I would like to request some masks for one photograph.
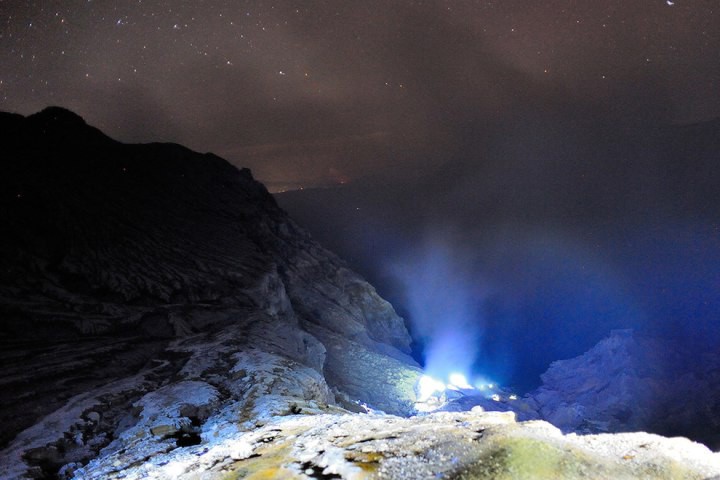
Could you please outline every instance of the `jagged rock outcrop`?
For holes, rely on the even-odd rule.
[[[691,432],[694,438],[716,448],[720,448],[720,397],[710,392],[720,392],[720,355],[703,353],[703,361],[687,362],[693,353],[684,351],[666,340],[647,338],[634,334],[632,330],[617,330],[586,353],[576,358],[554,362],[542,377],[543,385],[536,391],[531,393],[526,400],[537,409],[541,417],[568,432],[588,433],[648,430],[668,435]]]
[[[109,138],[69,111],[54,107],[28,117],[0,113],[0,143],[2,170],[0,177],[0,307],[3,374],[0,378],[1,444],[7,447],[0,457],[0,477],[19,475],[28,467],[34,476],[49,476],[67,462],[85,462],[110,445],[121,445],[124,433],[135,428],[165,440],[197,428],[211,409],[233,406],[240,419],[259,419],[253,408],[266,413],[289,408],[288,398],[325,408],[338,402],[352,409],[357,401],[394,414],[410,411],[418,369],[408,354],[410,339],[402,320],[374,289],[334,255],[317,244],[285,214],[252,175],[211,154],[199,154],[173,144],[124,145]],[[182,419],[171,425],[144,414],[153,391],[189,397]],[[194,391],[203,398],[201,404],[191,399]],[[272,403],[273,394],[286,400]]]

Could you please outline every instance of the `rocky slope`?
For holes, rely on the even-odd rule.
[[[720,473],[720,457],[697,443],[645,434],[568,436],[543,421],[516,423],[514,412],[454,411],[405,418],[388,414],[412,414],[419,369],[409,357],[409,338],[402,321],[370,285],[296,226],[246,170],[238,170],[216,156],[198,154],[176,145],[124,145],[111,140],[69,111],[51,108],[30,117],[0,114],[2,161],[0,217],[5,232],[0,238],[0,322],[2,374],[0,378],[0,478],[187,478],[350,478],[709,478]],[[523,418],[534,418],[532,398],[524,400]],[[471,409],[458,398],[447,410]],[[493,400],[483,399],[481,405],[495,406]],[[517,410],[515,402],[501,408]]]
[[[417,368],[408,354],[410,340],[402,320],[370,285],[295,225],[247,170],[239,170],[212,154],[201,155],[174,144],[126,145],[113,141],[66,109],[50,108],[29,117],[0,114],[0,146],[2,153],[0,220],[4,231],[0,239],[0,307],[3,375],[0,379],[1,442],[9,446],[2,455],[0,476],[20,474],[27,466],[38,475],[50,475],[68,461],[88,461],[129,423],[138,422],[133,404],[148,392],[184,381],[218,404],[238,403],[239,412],[250,412],[259,405],[255,399],[293,388],[299,399],[319,405],[365,403],[388,412],[406,413],[412,405]],[[195,412],[184,417],[201,423],[204,414]],[[32,449],[22,460],[17,453]],[[264,384],[255,382],[261,370]],[[18,431],[34,426],[13,440]],[[292,387],[282,383],[289,374]]]
[[[567,432],[584,433],[650,431],[670,435],[687,434],[717,450],[720,444],[720,355],[702,352],[700,361],[687,362],[694,354],[684,351],[671,342],[660,339],[645,338],[629,330],[617,330],[586,353],[576,358],[554,362],[542,377],[543,385],[525,399],[543,418]]]

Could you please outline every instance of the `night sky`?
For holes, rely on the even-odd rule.
[[[273,191],[348,182],[375,174],[396,178],[435,167],[465,138],[512,118],[523,118],[536,112],[571,123],[594,122],[623,126],[681,124],[709,120],[720,115],[720,9],[713,0],[608,0],[599,2],[506,0],[500,1],[194,1],[190,2],[77,0],[28,2],[0,0],[0,110],[31,114],[51,104],[69,108],[117,140],[132,142],[171,141],[202,151],[210,151],[248,168]]]

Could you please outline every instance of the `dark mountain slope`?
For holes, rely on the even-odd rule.
[[[284,213],[248,170],[239,170],[212,154],[203,155],[170,144],[126,145],[111,140],[72,113],[59,108],[50,108],[26,118],[10,114],[0,114],[0,145],[2,160],[0,215],[0,333],[3,344],[0,407],[4,426],[1,442],[6,443],[20,430],[77,395],[107,389],[106,396],[87,406],[103,418],[102,438],[74,449],[58,446],[48,454],[47,441],[61,441],[73,423],[43,432],[44,438],[20,442],[40,449],[29,462],[47,472],[68,461],[86,459],[110,441],[125,409],[144,393],[176,379],[200,379],[186,372],[188,359],[199,355],[208,358],[201,371],[230,369],[242,352],[257,351],[326,376],[333,395],[321,375],[308,383],[304,398],[326,403],[360,401],[391,412],[404,412],[414,397],[415,364],[407,355],[410,340],[402,320],[375,290],[334,255],[317,244]],[[256,402],[251,383],[238,391],[237,378],[219,377],[208,384],[218,392],[218,402]],[[222,355],[202,350],[212,344]]]

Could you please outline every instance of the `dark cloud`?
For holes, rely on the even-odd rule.
[[[2,68],[0,108],[28,114],[52,103],[72,108],[119,139],[130,141],[177,141],[198,150],[226,153],[233,162],[253,167],[263,179],[286,184],[324,184],[334,181],[333,172],[352,172],[351,177],[369,175],[398,158],[417,157],[416,168],[425,169],[437,164],[428,153],[452,149],[474,137],[482,136],[495,124],[512,124],[542,111],[545,118],[581,121],[600,117],[629,124],[686,122],[716,116],[720,110],[717,89],[720,76],[718,14],[711,6],[678,2],[672,7],[660,1],[571,4],[562,1],[456,2],[309,2],[232,3],[213,1],[178,4],[159,0],[124,6],[78,1],[58,3],[11,2],[1,5],[5,25],[0,39]],[[295,144],[303,154],[241,157],[248,147]],[[352,139],[330,155],[327,144],[366,135],[370,145],[355,154]],[[290,166],[298,162],[314,162],[313,175]]]

